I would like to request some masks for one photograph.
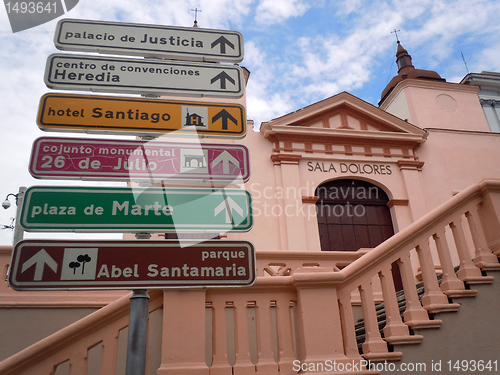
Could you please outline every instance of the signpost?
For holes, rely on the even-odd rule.
[[[120,93],[132,93],[146,95],[164,95],[206,97],[239,98],[243,96],[245,88],[243,71],[239,66],[208,63],[182,62],[177,62],[161,60],[148,60],[69,54],[54,54],[48,57],[44,80],[47,87],[54,89]]]
[[[143,98],[50,93],[42,96],[40,102],[37,120],[38,126],[45,131],[61,131],[144,135],[172,133],[186,135],[200,135],[208,137],[220,137],[241,138],[246,135],[246,115],[244,105],[211,102],[179,101]]]
[[[15,246],[8,280],[10,287],[16,290],[63,290],[78,289],[82,290],[107,289],[137,289],[203,287],[242,287],[252,285],[255,281],[255,251],[253,245],[246,241],[209,241],[193,244],[188,242],[139,240],[128,241],[116,240],[23,240]]]
[[[132,289],[126,375],[145,374],[148,303],[147,289],[173,287],[250,286],[255,280],[255,252],[251,243],[234,241],[210,241],[199,244],[162,241],[33,241],[20,241],[14,249],[9,276],[9,285],[16,290],[119,289]],[[47,60],[44,81],[50,89],[139,94],[145,96],[180,96],[242,98],[245,90],[244,72],[239,66],[200,62],[240,62],[243,58],[243,39],[239,32],[81,20],[63,20],[58,23],[54,39],[57,48],[64,50],[142,56],[148,59],[138,59],[69,54],[53,54]],[[249,193],[239,189],[59,187],[32,187],[26,191],[19,223],[26,231],[125,232],[203,231],[249,231],[253,224],[251,197]],[[161,179],[231,181],[239,177],[248,180],[248,150],[242,146],[177,144],[173,143],[41,138],[34,142],[30,171],[37,178],[129,180],[135,178],[148,179],[154,182]],[[198,134],[219,137],[244,137],[246,132],[245,108],[240,105],[99,96],[47,94],[41,98],[37,125],[43,130],[125,134],[141,136],[162,133]],[[160,60],[156,58],[182,60],[189,62]]]
[[[195,181],[206,180],[216,182],[240,182],[247,181],[250,175],[248,149],[243,145],[159,142],[155,140],[147,141],[134,141],[93,139],[60,138],[42,137],[34,141],[31,156],[29,170],[33,177],[43,179],[67,179],[128,181],[138,179],[147,179],[151,182],[160,182],[165,180],[186,181]]]
[[[249,231],[253,224],[250,193],[244,190],[236,189],[152,188],[64,187],[36,186],[28,189],[25,194],[20,223],[23,228],[28,231],[53,232],[63,231],[78,232],[132,232],[199,231],[217,232],[238,231]]]
[[[61,50],[105,53],[119,55],[154,57],[170,59],[180,59],[194,61],[229,62],[237,63],[243,61],[243,37],[240,33],[235,31],[180,27],[172,27],[153,25],[66,19],[62,19],[57,25],[54,40],[56,47]]]

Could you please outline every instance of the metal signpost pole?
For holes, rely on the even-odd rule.
[[[147,290],[134,290],[130,298],[130,312],[127,349],[126,370],[126,375],[145,375],[146,363],[147,341],[148,312],[149,302],[149,296]]]
[[[27,190],[27,188],[23,186],[19,188],[19,192],[16,197],[17,211],[14,229],[13,240],[13,245],[15,245],[20,241],[23,239],[24,231],[20,223],[22,213],[22,209],[25,191]]]
[[[130,298],[130,305],[129,322],[127,348],[126,363],[126,375],[145,375],[146,368],[147,348],[147,335],[149,304],[149,295],[147,290],[135,289]],[[136,233],[136,239],[151,239],[151,233]]]
[[[9,284],[14,290],[71,289],[131,289],[126,366],[126,375],[146,375],[149,304],[148,289],[170,287],[177,288],[197,286],[251,286],[255,281],[255,248],[246,241],[207,241],[195,245],[188,251],[175,251],[181,244],[162,240],[160,250],[158,241],[148,241],[152,233],[172,230],[205,231],[249,231],[253,225],[251,193],[241,189],[209,188],[153,188],[154,179],[184,179],[177,170],[184,168],[186,179],[217,180],[232,183],[237,177],[245,182],[249,177],[248,150],[242,146],[206,145],[194,151],[192,145],[160,144],[152,142],[148,150],[143,143],[139,147],[148,157],[153,147],[159,147],[159,153],[183,161],[174,171],[152,172],[153,168],[161,168],[159,161],[137,159],[134,167],[147,173],[135,177],[149,179],[148,187],[137,194],[132,188],[24,187],[20,189]],[[55,42],[57,48],[75,51],[141,56],[145,59],[68,54],[52,54],[47,61],[44,81],[49,88],[68,90],[140,94],[147,97],[165,95],[239,99],[245,94],[245,78],[243,69],[238,66],[213,62],[239,62],[243,60],[243,38],[239,32],[93,21],[63,20],[58,23]],[[48,94],[42,98],[38,121],[41,130],[66,129],[70,131],[126,134],[133,132],[139,136],[155,136],[159,133],[178,132],[214,137],[244,137],[246,132],[246,116],[244,106],[228,103],[196,102],[92,96]],[[58,154],[66,147],[53,145],[46,149],[57,154],[41,158],[43,171],[53,165],[57,170],[34,177],[49,178],[130,179],[130,175],[93,174],[105,164],[95,155],[87,155],[77,163],[78,169],[65,174],[60,173],[70,156]],[[137,232],[134,244],[129,241],[22,241],[23,229],[36,232]],[[167,268],[190,268],[192,272],[168,279],[157,277],[158,257]],[[68,148],[79,150],[97,147],[103,152],[134,147],[115,143]],[[76,36],[84,33],[110,35],[106,40],[87,42]],[[167,32],[172,35],[161,49],[151,45],[153,39]],[[196,177],[190,162],[201,156],[206,160]],[[87,121],[91,112],[100,120],[104,109],[117,117],[101,121]],[[121,158],[111,165],[112,170],[120,170],[123,162]],[[123,255],[144,249],[142,259],[135,254]],[[74,273],[82,261],[81,274]],[[110,281],[109,266],[114,274]],[[117,118],[126,112],[127,118]],[[146,266],[148,273],[139,271]]]

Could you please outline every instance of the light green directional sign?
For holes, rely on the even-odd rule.
[[[76,187],[60,187],[36,186],[28,189],[25,194],[20,224],[27,231],[52,232],[70,231],[79,232],[135,232],[150,231],[154,232],[175,231],[208,231],[215,232],[238,231],[249,231],[253,225],[250,193],[244,190],[236,189],[142,188]]]

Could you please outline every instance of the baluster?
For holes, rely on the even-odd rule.
[[[444,295],[439,286],[437,279],[434,265],[429,247],[428,238],[426,238],[415,247],[419,258],[425,290],[421,300],[424,307],[427,310],[434,313],[448,311],[456,311],[459,309],[460,305],[456,303],[449,303],[446,295]]]
[[[403,253],[398,261],[400,268],[406,302],[406,308],[403,316],[405,324],[413,328],[439,328],[442,322],[441,320],[430,320],[427,312],[420,303],[417,291],[410,259],[409,251]]]
[[[119,331],[117,334],[111,337],[105,337],[102,343],[101,364],[100,373],[101,375],[114,374],[116,373],[116,366],[118,358],[117,359],[118,347],[118,337]]]
[[[293,364],[295,357],[293,343],[294,338],[293,333],[291,314],[290,310],[293,306],[280,306],[284,303],[280,301],[275,305],[276,315],[277,343],[278,353],[279,371],[283,373],[291,373]]]
[[[411,336],[407,325],[403,323],[400,313],[390,265],[389,263],[382,265],[382,269],[378,274],[380,278],[384,302],[384,307],[386,315],[386,324],[383,329],[384,335],[384,339],[391,344],[399,344],[420,343],[423,337],[419,335]]]
[[[469,226],[471,233],[475,250],[475,255],[474,262],[478,267],[488,269],[500,269],[500,265],[497,256],[492,253],[487,244],[487,242],[481,227],[476,207],[475,206],[465,213]]]
[[[358,288],[360,295],[364,320],[365,332],[365,341],[362,345],[363,355],[366,359],[385,358],[385,354],[388,354],[388,350],[387,343],[381,338],[376,313],[371,280],[362,283]],[[384,356],[380,358],[380,354],[384,354]]]
[[[443,273],[442,281],[440,285],[441,290],[449,297],[471,296],[476,295],[477,291],[466,290],[463,282],[457,276],[454,269],[446,236],[445,226],[436,232],[433,236],[434,241],[435,241],[439,257]]]
[[[355,329],[355,323],[353,315],[350,292],[349,294],[344,291],[339,292],[339,299],[338,299],[341,323],[342,334],[343,338],[345,356],[350,359],[353,358],[358,358],[360,357],[357,345]]]
[[[255,342],[255,322],[248,321],[253,317],[250,310],[255,310],[256,306],[255,300],[247,302],[243,301],[239,301],[235,303],[236,339],[236,362],[234,366],[234,374],[255,374],[255,364],[251,362],[250,336],[253,335],[253,342]]]
[[[493,282],[493,276],[483,276],[480,270],[472,261],[467,245],[465,235],[460,218],[458,218],[449,224],[452,231],[458,254],[460,261],[460,266],[457,275],[459,279],[470,284],[481,283],[489,283]]]
[[[260,307],[256,307],[258,350],[258,354],[257,371],[267,373],[276,373],[278,370],[278,365],[274,358],[273,349],[273,336],[274,328],[272,324],[270,306],[262,302]]]
[[[213,351],[213,358],[212,365],[210,369],[210,375],[232,375],[232,368],[229,364],[227,351],[228,347],[227,338],[226,313],[226,308],[232,308],[232,304],[223,308],[220,302],[214,305],[213,312],[215,317],[214,322],[214,330],[215,341]]]
[[[72,354],[70,361],[69,371],[68,375],[78,375],[87,374],[87,349],[85,353],[79,352]]]

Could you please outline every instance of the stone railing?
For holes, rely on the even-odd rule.
[[[338,255],[301,252],[257,252],[257,280],[253,287],[169,290],[151,292],[150,312],[163,307],[161,324],[154,325],[156,330],[161,330],[161,355],[159,369],[150,368],[147,374],[293,374],[304,368],[330,374],[346,370],[351,374],[374,374],[363,367],[367,361],[398,360],[403,353],[389,351],[389,344],[419,343],[424,337],[412,334],[409,329],[438,328],[442,323],[428,314],[458,310],[459,306],[452,298],[475,296],[468,284],[492,282],[492,277],[484,275],[482,271],[499,268],[500,242],[500,180],[486,180],[463,191],[419,220],[370,251]],[[115,374],[116,364],[125,361],[115,341],[128,322],[128,298],[124,297],[0,363],[0,374],[32,374],[43,375],[56,374],[86,375],[88,368],[101,368],[92,374]],[[401,316],[391,267],[398,264],[407,306]],[[374,285],[380,287],[387,320],[381,336],[377,319],[374,294]],[[356,309],[361,309],[364,321],[365,339],[359,344],[356,339],[355,326]],[[425,291],[421,298],[417,295],[415,272],[419,268]],[[353,295],[359,296],[361,307],[352,305]],[[436,267],[442,274],[442,283],[437,282]],[[89,363],[91,357],[97,357],[98,365]],[[59,370],[64,364],[69,371]],[[91,355],[91,349],[101,348]]]

